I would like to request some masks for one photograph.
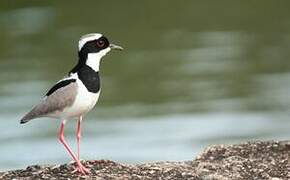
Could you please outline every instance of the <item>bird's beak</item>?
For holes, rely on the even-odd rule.
[[[119,50],[123,50],[123,47],[113,44],[111,44],[108,46],[112,49]]]

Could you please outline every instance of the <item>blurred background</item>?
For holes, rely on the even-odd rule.
[[[111,41],[124,47],[125,51],[111,53],[104,58],[101,68],[102,92],[96,108],[87,115],[83,124],[83,134],[81,154],[83,159],[108,159],[125,163],[139,163],[166,160],[191,160],[209,145],[238,143],[253,140],[278,140],[289,139],[290,135],[289,109],[290,105],[290,1],[246,1],[242,0],[232,1],[171,1],[161,0],[135,1],[131,0],[117,1],[72,1],[2,0],[0,4],[0,131],[0,170],[23,168],[32,164],[48,164],[65,163],[71,160],[63,147],[58,141],[57,137],[60,121],[51,119],[38,119],[24,125],[19,124],[20,118],[37,103],[54,83],[67,74],[77,61],[77,43],[80,36],[87,33],[100,32],[106,35]],[[66,127],[66,136],[72,147],[76,148],[75,131],[76,121],[71,120]]]

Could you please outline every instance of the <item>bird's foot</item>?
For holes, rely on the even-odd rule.
[[[84,166],[80,163],[81,164],[77,164],[77,166],[75,170],[74,169],[73,173],[78,172],[85,175],[86,174],[90,174],[90,170]]]

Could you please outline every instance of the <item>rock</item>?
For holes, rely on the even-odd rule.
[[[77,173],[72,173],[74,167],[74,163],[52,166],[42,166],[38,165],[30,166],[25,169],[4,172],[0,172],[0,179],[75,179],[140,179],[144,180],[149,179],[176,179],[209,180],[246,179],[262,179],[279,180],[290,179],[290,164],[289,160],[290,154],[290,141],[282,141],[278,142],[274,141],[263,142],[257,141],[259,142],[250,142],[242,144],[225,146],[226,145],[218,145],[209,147],[200,155],[192,161],[174,162],[165,162],[149,163],[137,165],[127,165],[107,160],[91,161],[83,161],[84,165],[92,170],[90,175],[81,175]]]

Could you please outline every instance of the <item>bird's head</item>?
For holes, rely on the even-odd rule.
[[[120,46],[110,43],[108,39],[104,36],[102,34],[96,33],[90,33],[92,34],[87,34],[81,37],[78,44],[78,51],[79,59],[78,63],[70,72],[70,74],[76,72],[85,65],[89,66],[96,71],[100,70],[99,69],[99,65],[102,58],[104,56],[110,51],[113,49],[119,50],[123,50],[124,49]]]
[[[95,56],[99,58],[100,59],[104,56],[111,50],[113,49],[118,50],[122,50],[124,49],[120,46],[110,43],[108,39],[104,36],[102,34],[96,33],[90,33],[92,34],[87,34],[81,37],[78,44],[79,46],[79,53],[82,55],[87,56],[90,54]]]

